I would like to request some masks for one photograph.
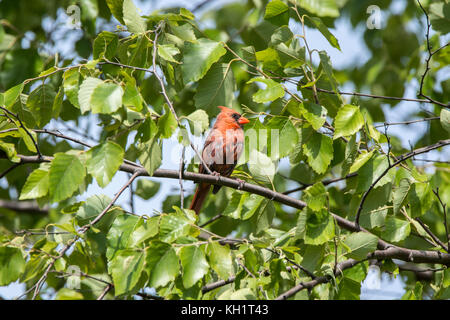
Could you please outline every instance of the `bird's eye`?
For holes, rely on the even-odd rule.
[[[241,116],[237,113],[233,113],[232,116],[235,120],[239,120],[239,119]]]

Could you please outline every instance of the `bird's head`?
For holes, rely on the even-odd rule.
[[[218,106],[222,110],[221,111],[218,116],[217,121],[217,122],[227,124],[225,125],[229,128],[242,128],[244,124],[246,124],[250,122],[248,119],[242,116],[236,111],[232,109],[228,108],[224,106]]]

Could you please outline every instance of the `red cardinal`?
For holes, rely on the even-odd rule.
[[[233,171],[242,152],[244,139],[243,125],[250,121],[237,112],[229,108],[222,106],[218,106],[221,110],[213,127],[205,142],[202,154],[202,158],[212,172],[222,176],[229,177]],[[194,195],[190,208],[198,214],[206,197],[210,190],[211,185],[206,183],[200,183]],[[202,164],[199,165],[199,173],[208,173]],[[213,194],[218,192],[221,186],[217,185],[213,187]]]

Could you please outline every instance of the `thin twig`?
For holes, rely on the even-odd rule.
[[[105,288],[101,294],[97,299],[98,300],[103,300],[103,299],[110,290],[111,290],[112,286],[111,284],[107,284]]]
[[[421,219],[417,217],[415,219],[421,226],[430,237],[440,246],[445,250],[443,251],[449,252],[449,247],[446,247],[444,243],[435,235]]]
[[[440,117],[429,117],[431,118],[426,118],[414,120],[409,121],[397,122],[390,122],[392,123],[386,122],[384,123],[379,125],[375,125],[374,128],[382,127],[386,126],[399,125],[408,125],[414,123],[429,121],[436,120],[440,120]]]
[[[61,250],[57,256],[52,258],[52,260],[49,264],[44,273],[38,281],[33,287],[34,289],[34,293],[32,299],[35,299],[39,293],[43,284],[47,278],[49,273],[53,267],[56,261],[65,255],[65,254],[71,247],[80,237],[81,235],[85,233],[103,217],[115,203],[119,197],[128,186],[141,174],[137,170],[128,181],[118,192],[102,212],[93,220],[89,223],[85,225],[78,230],[78,235],[74,238],[69,241]]]
[[[20,163],[16,163],[14,164],[0,174],[0,179],[7,175],[9,173],[16,168],[22,164]]]
[[[157,79],[160,84],[162,92],[161,92],[165,100],[179,127],[181,126],[180,120],[176,113],[173,105],[167,94],[165,87],[164,81],[157,71],[156,57],[157,55],[158,46],[157,44],[159,35],[163,24],[161,22],[155,30],[155,37],[153,43],[153,73]],[[209,175],[213,173],[207,164],[204,160],[201,154],[194,145],[190,139],[189,140],[190,145],[200,160],[203,166]]]
[[[275,300],[285,300],[294,295],[298,292],[305,289],[311,290],[311,289],[320,284],[328,282],[332,280],[332,276],[322,276],[310,281],[305,283],[301,283],[297,285],[278,296]],[[341,275],[344,270],[350,268],[363,261],[357,261],[353,259],[349,259],[345,261],[340,263],[336,269],[335,277]]]
[[[184,165],[185,165],[184,161],[185,155],[185,147],[183,146],[181,154],[181,157],[179,169],[179,176],[180,194],[180,208],[183,209],[184,209],[184,196],[183,179]]]
[[[0,110],[1,108],[5,113],[5,114],[9,119],[9,115],[10,115],[17,119],[18,123],[19,121],[19,126],[23,129],[30,138],[34,146],[35,146],[36,152],[41,159],[42,156],[37,141],[35,140],[33,136],[29,131],[24,125],[20,118],[17,114],[15,114],[4,107],[0,106]]]
[[[223,214],[221,213],[211,218],[211,219],[200,225],[201,228],[202,226],[202,228],[206,226],[223,217]]]
[[[330,179],[323,180],[322,183],[324,186],[340,181],[345,180],[352,177],[357,176],[357,174],[355,171],[354,173],[348,174],[344,177],[342,177]],[[302,183],[302,186],[292,189],[283,192],[283,194],[288,194],[300,191],[305,189],[308,187],[313,185],[314,184]]]
[[[432,191],[436,196],[443,210],[444,218],[444,224],[447,240],[448,241],[447,248],[450,249],[450,235],[447,222],[447,206],[442,200],[439,194],[439,188],[435,188],[437,189]]]
[[[414,150],[401,156],[392,164],[387,167],[383,172],[370,186],[368,190],[364,193],[359,206],[358,209],[355,220],[355,222],[359,227],[359,221],[360,215],[362,211],[364,203],[367,197],[370,192],[381,179],[388,173],[390,169],[396,166],[400,163],[416,155],[428,152],[435,149],[445,146],[450,144],[450,139],[445,140],[441,140],[435,144]]]
[[[431,68],[430,67],[430,62],[434,54],[440,50],[444,47],[448,45],[448,44],[444,46],[433,52],[431,47],[430,40],[430,32],[431,24],[429,16],[419,0],[417,0],[418,3],[421,9],[424,13],[426,17],[427,28],[426,35],[426,42],[427,46],[428,56],[425,63],[426,63],[425,70],[421,77],[419,91],[418,95],[420,98],[420,96],[438,105],[449,108],[450,104],[445,104],[435,100],[428,96],[423,93],[423,89],[425,78],[428,72]]]

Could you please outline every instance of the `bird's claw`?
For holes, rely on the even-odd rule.
[[[212,175],[215,176],[217,181],[219,181],[220,175],[221,174],[215,171],[212,171]]]
[[[240,179],[236,179],[236,180],[239,184],[238,188],[236,189],[241,190],[244,186],[245,181]]]

